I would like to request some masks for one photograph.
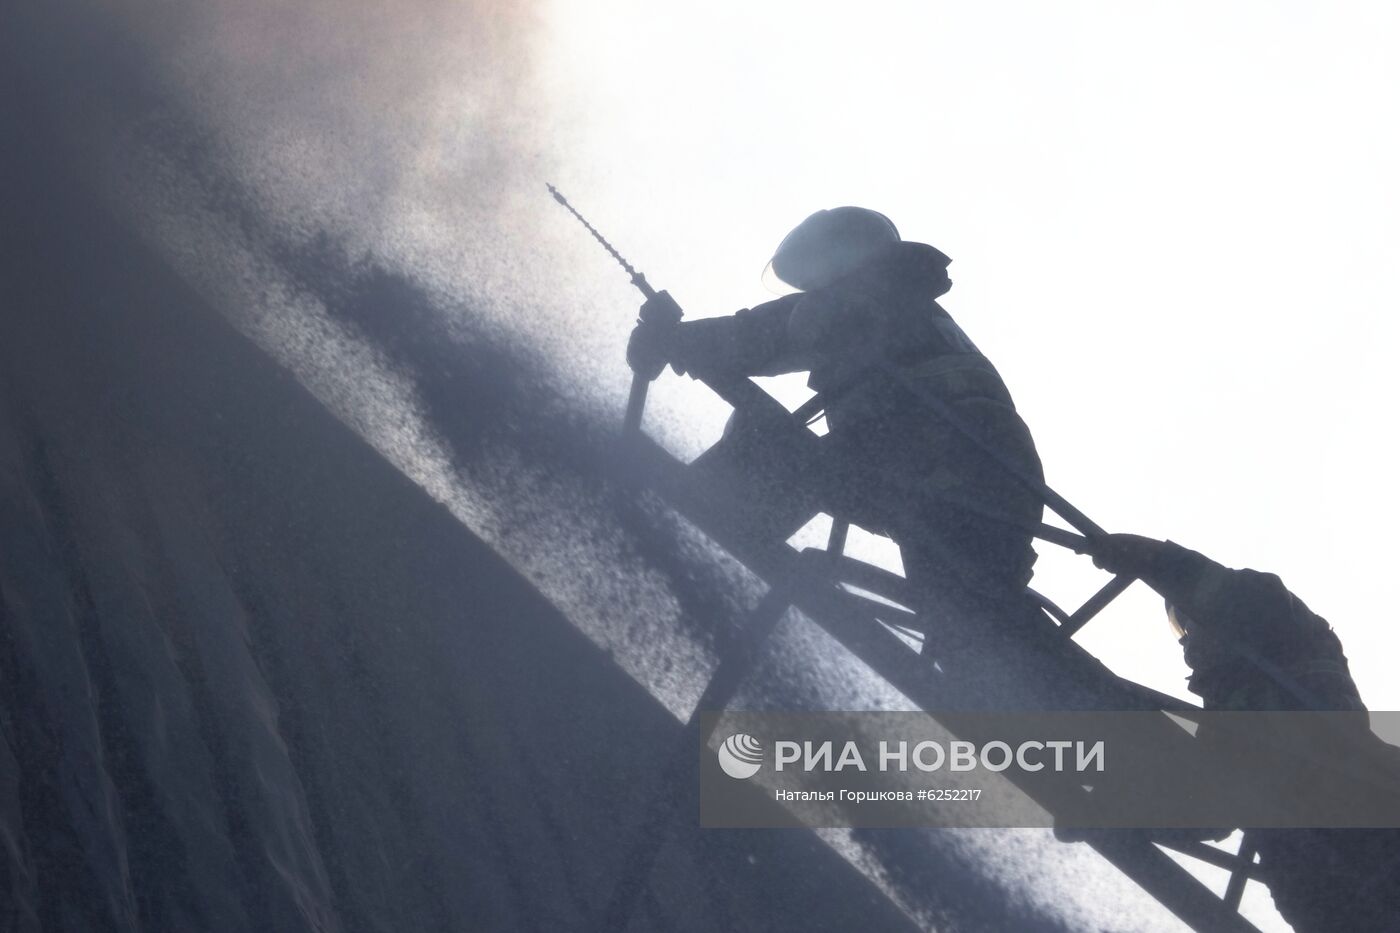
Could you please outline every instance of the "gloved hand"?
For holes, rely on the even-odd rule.
[[[649,381],[656,379],[668,362],[674,362],[677,343],[676,327],[683,316],[683,311],[669,293],[663,290],[655,293],[640,308],[639,321],[630,338],[627,353],[628,363],[636,374]]]
[[[1135,577],[1144,577],[1156,566],[1166,546],[1165,542],[1134,534],[1111,534],[1095,539],[1091,544],[1089,551],[1096,566],[1115,574],[1125,574]]]
[[[656,379],[667,364],[672,361],[676,342],[676,324],[672,322],[643,320],[636,325],[630,337],[627,349],[627,362],[636,374],[649,381]]]

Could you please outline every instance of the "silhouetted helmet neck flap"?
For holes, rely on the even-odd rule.
[[[801,291],[819,289],[846,276],[900,240],[900,235],[892,222],[882,214],[865,208],[846,206],[816,212],[803,221],[783,239],[769,265],[772,274],[788,285]]]

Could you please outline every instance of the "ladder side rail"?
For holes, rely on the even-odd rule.
[[[1099,853],[1192,928],[1201,931],[1228,931],[1232,933],[1258,933],[1257,928],[1229,909],[1200,882],[1157,849],[1145,835],[1123,831],[1114,836],[1109,830],[1086,839]],[[795,605],[824,628],[844,646],[924,710],[939,706],[936,687],[930,683],[930,668],[892,634],[864,620],[853,620],[843,607],[824,600],[819,586],[803,585],[794,587]],[[1036,798],[1033,789],[1017,784]]]
[[[924,689],[914,689],[911,677],[917,683],[928,678],[929,668],[896,636],[850,611],[850,607],[808,598],[795,591],[794,603],[905,695],[923,696],[921,707],[930,706]],[[765,547],[733,539],[726,529],[706,517],[707,498],[685,482],[679,465],[650,440],[641,447],[644,471],[659,488],[699,529],[767,579],[779,579],[796,570],[799,556],[785,545]],[[1140,853],[1118,846],[1102,855],[1147,892],[1189,923],[1198,916],[1206,918],[1194,926],[1200,930],[1226,929],[1234,933],[1257,933],[1254,927],[1222,924],[1216,916],[1220,903],[1198,882],[1168,859],[1165,863],[1150,861],[1151,853]],[[886,660],[906,670],[892,677]],[[1178,889],[1193,885],[1200,889],[1195,895]],[[883,635],[884,646],[878,651],[861,645],[878,645]],[[1156,877],[1163,871],[1170,873],[1166,880]]]
[[[1099,840],[1092,844],[1106,859],[1185,922],[1200,930],[1224,929],[1237,933],[1258,933],[1234,911],[1224,916],[1224,904],[1188,873],[1166,857],[1155,858],[1153,852]],[[779,548],[757,546],[758,542],[735,541],[723,527],[705,519],[707,498],[686,482],[679,464],[651,440],[638,433],[647,442],[638,446],[644,454],[641,468],[668,499],[702,530],[768,580],[794,566],[791,560],[799,557],[784,545]],[[897,636],[874,626],[889,642],[879,658],[851,643],[852,628],[848,625],[831,625],[829,611],[836,608],[836,616],[844,615],[842,607],[821,607],[795,593],[794,603],[897,688],[909,694],[905,676],[891,676],[884,662],[898,650],[909,664],[925,667]],[[870,629],[868,618],[861,627]],[[763,391],[751,383],[754,391]]]

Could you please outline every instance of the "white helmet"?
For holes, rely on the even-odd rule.
[[[797,226],[782,240],[765,272],[765,280],[775,279],[799,291],[807,291],[824,287],[852,272],[901,239],[897,227],[884,215],[867,208],[844,206],[814,213]]]

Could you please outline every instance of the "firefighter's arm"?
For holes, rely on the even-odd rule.
[[[636,371],[653,379],[668,362],[679,373],[749,376],[770,375],[807,369],[811,364],[793,352],[788,334],[788,323],[792,308],[801,296],[794,294],[741,311],[729,316],[659,324],[642,323],[634,330],[628,351],[628,359]]]
[[[1102,537],[1092,548],[1096,565],[1116,573],[1126,573],[1143,580],[1197,625],[1211,627],[1250,641],[1260,639],[1266,643],[1277,634],[1277,627],[1307,626],[1311,615],[1276,575],[1247,569],[1232,570],[1196,552],[1169,541],[1160,541],[1136,535],[1119,534]]]

